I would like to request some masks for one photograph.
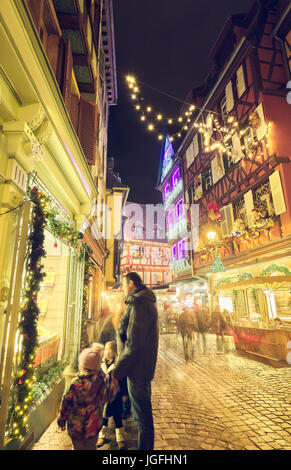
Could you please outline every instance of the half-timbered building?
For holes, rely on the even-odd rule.
[[[163,227],[164,217],[164,213],[162,209],[159,219],[150,206],[141,205],[128,202],[125,207],[123,214],[126,219],[124,227],[124,235],[123,248],[121,258],[121,274],[123,275],[129,272],[137,272],[145,284],[152,287],[167,284],[172,281],[172,273],[170,267],[170,249],[165,235],[165,231]]]
[[[291,324],[290,295],[291,253],[291,192],[290,188],[291,166],[291,108],[288,102],[286,86],[290,76],[290,2],[254,2],[246,14],[228,17],[209,54],[213,64],[202,86],[191,91],[191,99],[196,108],[191,126],[177,152],[183,163],[185,198],[190,223],[190,209],[193,204],[199,205],[199,239],[192,253],[193,274],[208,277],[213,308],[226,309],[238,325],[272,328],[276,316],[280,317],[284,325]],[[267,340],[265,350],[260,342],[239,346],[261,356],[267,356],[276,360],[285,360],[287,336],[282,335],[280,352],[276,341]]]

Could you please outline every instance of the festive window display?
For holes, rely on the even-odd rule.
[[[88,245],[82,242],[83,235],[75,230],[66,222],[61,221],[57,216],[58,212],[49,197],[44,194],[36,186],[28,190],[27,196],[32,202],[31,228],[28,240],[26,270],[27,274],[24,284],[24,293],[23,304],[20,316],[19,331],[21,339],[21,346],[12,391],[12,398],[9,413],[8,432],[11,437],[22,439],[28,431],[27,424],[28,415],[32,401],[32,389],[35,378],[35,367],[45,360],[58,355],[61,338],[60,334],[50,333],[50,328],[45,328],[44,324],[39,324],[40,310],[38,303],[38,297],[41,293],[41,288],[50,289],[54,287],[54,276],[48,276],[49,283],[45,283],[45,269],[47,250],[61,249],[57,240],[61,238],[61,243],[78,251],[80,259],[85,259],[84,294],[84,300],[82,312],[82,324],[85,320],[87,305],[85,299],[87,291],[86,286],[91,278],[89,273],[91,264],[90,257],[91,251]],[[47,228],[52,235],[50,239],[51,244],[49,248],[45,237]],[[83,346],[88,344],[84,329],[82,333]],[[49,320],[54,321],[52,316],[48,315],[43,318],[44,323]]]

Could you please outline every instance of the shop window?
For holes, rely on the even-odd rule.
[[[45,244],[46,257],[42,261],[46,275],[40,285],[40,289],[37,300],[40,312],[38,323],[38,338],[39,346],[36,353],[36,360],[35,365],[39,365],[50,359],[61,359],[65,339],[64,334],[66,327],[66,317],[67,295],[68,289],[67,284],[69,280],[70,249],[58,239],[57,243],[49,231],[45,231]]]
[[[291,325],[291,290],[289,289],[282,289],[280,290],[274,290],[273,293],[276,311],[276,317],[279,317],[281,320],[283,325]]]
[[[228,296],[219,296],[219,306],[221,311],[227,310],[227,312],[232,313],[233,313],[234,309],[233,308],[233,303],[232,296],[230,295]]]

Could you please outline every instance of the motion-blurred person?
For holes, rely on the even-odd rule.
[[[206,354],[207,350],[207,343],[206,334],[209,328],[209,315],[207,307],[203,306],[201,307],[195,312],[196,320],[196,326],[198,335],[197,336],[197,343],[200,347],[201,342],[203,345],[203,353]]]
[[[226,320],[219,308],[217,308],[212,312],[211,319],[211,331],[216,334],[216,342],[217,352],[223,352],[224,344],[224,332],[226,328]]]

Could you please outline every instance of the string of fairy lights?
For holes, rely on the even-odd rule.
[[[204,109],[199,120],[195,119],[194,112],[202,110],[198,106],[181,100],[166,93],[149,86],[138,80],[133,75],[126,75],[125,78],[128,88],[130,98],[137,113],[139,121],[146,125],[147,131],[155,135],[158,140],[162,141],[165,124],[169,130],[169,137],[171,142],[183,138],[192,126],[197,129],[203,140],[204,153],[212,152],[216,149],[230,156],[232,155],[231,140],[236,134],[240,139],[247,131],[247,127],[241,127],[233,115],[228,116],[225,124],[220,124],[220,120],[225,123],[225,115],[212,110]],[[180,112],[178,116],[170,116],[157,110],[144,99],[141,92],[142,85],[146,85],[155,91],[161,93],[177,100],[183,103],[183,112]],[[252,153],[242,144],[242,149],[246,157],[251,157]]]

